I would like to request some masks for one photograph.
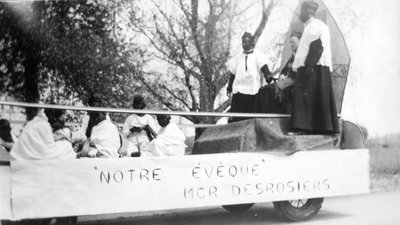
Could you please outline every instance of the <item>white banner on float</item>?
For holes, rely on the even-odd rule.
[[[12,175],[12,208],[15,219],[77,215],[85,215],[182,208],[283,200],[369,193],[369,150],[333,150],[331,151],[319,151],[299,152],[289,156],[269,153],[230,153],[157,158],[55,160],[41,161],[11,161]]]
[[[7,220],[12,218],[12,213],[10,203],[11,205],[11,175],[10,166],[3,162],[0,162],[0,219],[2,219]]]

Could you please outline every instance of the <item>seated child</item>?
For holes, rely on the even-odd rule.
[[[139,156],[141,151],[148,146],[150,141],[149,138],[149,131],[148,127],[153,128],[151,129],[156,129],[156,123],[154,119],[151,115],[145,114],[132,114],[126,118],[123,128],[123,133],[127,138],[129,140],[129,144],[127,150],[126,155],[122,155],[127,157],[134,156]],[[144,99],[141,95],[135,95],[133,101],[133,109],[141,109],[145,108],[145,104]]]
[[[157,121],[161,127],[157,135],[153,130],[153,136],[156,137],[152,140],[147,148],[143,150],[143,156],[175,156],[184,155],[186,146],[185,141],[186,137],[180,129],[175,123],[171,122],[171,118],[170,115],[157,115]]]
[[[56,120],[52,120],[55,118],[59,118],[63,116],[63,112],[56,112],[53,110],[46,110],[40,109],[35,117],[30,121],[26,124],[20,137],[11,150],[11,155],[16,159],[72,159],[76,158],[76,154],[74,151],[70,142],[56,142],[53,135],[53,130],[49,122],[52,122],[52,126]]]

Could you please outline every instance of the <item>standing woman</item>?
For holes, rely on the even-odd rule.
[[[339,132],[339,127],[331,77],[332,64],[330,38],[330,32],[328,26],[320,20],[314,17],[318,7],[317,3],[310,1],[306,1],[301,4],[300,18],[305,26],[295,57],[293,64],[293,70],[297,72],[293,90],[293,105],[291,117],[291,127],[294,132],[314,134],[315,133],[322,133],[326,134]]]

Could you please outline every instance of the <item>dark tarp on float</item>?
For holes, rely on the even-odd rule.
[[[279,119],[281,118],[260,119],[250,119],[228,124],[209,127],[195,142],[192,154],[208,154],[213,153],[236,152],[274,151],[289,154],[303,150],[309,150],[334,149],[337,143],[338,137],[329,135],[299,135],[293,136],[287,135],[287,129],[289,120],[287,118]]]

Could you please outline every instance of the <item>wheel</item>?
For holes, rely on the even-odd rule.
[[[343,120],[342,125],[342,131],[340,147],[342,149],[356,149],[365,148],[365,138],[362,128],[357,125],[349,121],[347,121]]]
[[[222,207],[227,210],[231,212],[240,212],[245,211],[251,208],[255,203],[247,203],[249,204],[244,204],[228,205],[223,205]]]
[[[283,201],[273,202],[273,203],[275,210],[280,217],[288,221],[295,221],[293,222],[308,220],[315,216],[319,211],[321,207],[323,202],[323,198],[315,198],[313,199],[301,199],[297,200]]]
[[[63,217],[55,218],[35,219],[30,219],[18,221],[1,221],[1,224],[6,225],[76,225],[77,223],[77,217],[75,216],[73,217]]]

